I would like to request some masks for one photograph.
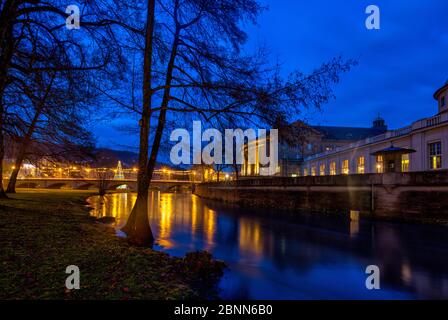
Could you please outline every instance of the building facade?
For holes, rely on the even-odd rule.
[[[311,155],[305,156],[297,175],[326,175],[349,174],[378,173],[389,171],[399,172],[435,170],[448,169],[448,83],[434,93],[434,97],[438,104],[438,112],[435,116],[419,120],[406,127],[395,130],[387,130],[382,134],[371,136],[344,146],[340,146],[333,149]],[[387,154],[389,150],[396,151],[395,159],[389,160]]]
[[[395,130],[389,130],[384,120],[378,116],[370,128],[323,126],[309,126],[300,121],[293,122],[286,131],[294,137],[295,143],[286,142],[280,138],[279,145],[279,165],[276,171],[276,175],[285,176],[308,176],[396,172],[421,171],[448,169],[448,82],[434,93],[434,97],[438,105],[438,111],[435,116],[416,121],[408,126]],[[255,164],[249,164],[246,159],[242,166],[241,175],[246,176],[255,176],[260,175],[263,169],[258,162],[258,157]]]

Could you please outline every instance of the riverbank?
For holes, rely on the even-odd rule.
[[[364,218],[389,221],[439,224],[446,225],[448,221],[448,170],[441,171],[373,174],[363,174],[328,176],[281,177],[265,178],[255,177],[234,181],[201,183],[195,186],[194,194],[204,199],[218,201],[237,207],[276,211],[277,215],[282,216],[286,213],[315,213],[339,215],[350,217],[351,212],[356,212]]]
[[[116,237],[114,229],[97,222],[89,215],[84,199],[92,193],[86,192],[62,191],[46,191],[14,194],[7,200],[0,200],[0,262],[2,269],[0,276],[0,299],[185,299],[198,299],[212,297],[215,293],[213,284],[218,280],[222,269],[222,264],[210,260],[210,256],[203,254],[199,257],[190,255],[183,259],[172,257],[164,253],[146,248],[131,247],[124,239]],[[65,271],[68,265],[77,265],[80,270],[81,290],[69,290],[65,288],[65,281],[68,276]],[[209,268],[207,274],[213,274],[212,278],[204,279],[204,265]]]

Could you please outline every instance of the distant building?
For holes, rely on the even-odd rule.
[[[278,175],[287,176],[294,176],[352,174],[418,171],[448,169],[448,82],[433,94],[438,103],[438,112],[435,116],[416,121],[408,126],[395,130],[388,130],[385,120],[378,116],[374,121],[371,128],[324,126],[310,126],[299,121],[291,124],[292,134],[295,138],[296,143],[286,143],[280,138]],[[252,165],[242,164],[242,175],[259,175],[259,164]]]
[[[359,127],[316,126],[309,126],[299,121],[290,125],[299,127],[301,131],[298,136],[300,141],[299,145],[293,146],[289,145],[283,142],[280,143],[279,152],[279,162],[280,166],[279,171],[279,175],[288,176],[294,174],[306,157],[320,153],[329,152],[349,145],[361,140],[380,135],[387,131],[387,127],[384,120],[378,116],[373,122],[372,127],[367,128]]]

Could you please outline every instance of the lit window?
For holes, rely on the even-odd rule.
[[[347,160],[343,160],[342,165],[342,174],[349,174],[349,161]]]
[[[384,171],[384,159],[382,155],[378,155],[376,158],[376,172],[379,173],[383,173]]]
[[[364,174],[365,172],[365,158],[366,157],[362,156],[357,159],[357,173],[360,174]]]
[[[308,151],[312,151],[313,149],[313,144],[311,143],[310,142],[307,146]]]
[[[309,173],[308,168],[304,168],[304,173],[303,174],[304,176],[308,176]]]
[[[316,176],[316,167],[314,166],[312,166],[311,170],[311,174],[312,176]]]
[[[442,149],[441,151],[442,146],[440,140],[439,142],[431,143],[429,145],[429,153],[430,169],[434,170],[442,168]]]
[[[334,161],[330,163],[330,175],[335,175],[337,174],[336,169],[336,161],[335,163]]]
[[[409,165],[410,163],[409,154],[405,154],[403,155],[402,156],[401,164],[402,168],[402,172],[409,172]]]
[[[321,164],[320,166],[320,170],[319,170],[320,172],[320,176],[324,176],[325,174],[325,164]]]

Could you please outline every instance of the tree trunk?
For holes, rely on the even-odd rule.
[[[30,143],[31,139],[32,132],[34,131],[34,127],[32,130],[31,127],[30,127],[26,136],[25,136],[15,162],[15,167],[10,177],[6,191],[6,193],[15,193],[16,184],[18,175],[19,172],[23,161],[25,157],[26,151]],[[33,128],[35,125],[34,123]]]
[[[137,178],[137,198],[134,206],[125,225],[122,229],[127,235],[130,242],[139,245],[148,245],[152,244],[154,240],[152,232],[149,224],[147,206],[148,202],[149,180],[151,176],[148,174],[147,169],[149,142],[149,135],[151,112],[151,99],[152,95],[151,88],[152,66],[153,41],[154,27],[155,0],[148,0],[146,35],[145,39],[144,68],[143,97],[143,104],[142,117],[140,125],[139,165],[139,170]]]
[[[30,144],[32,136],[33,135],[38,121],[41,115],[43,110],[49,94],[51,90],[55,76],[53,75],[50,82],[47,86],[46,90],[43,97],[38,103],[34,116],[30,125],[27,132],[24,137],[17,157],[15,163],[15,168],[11,174],[7,188],[6,193],[15,193],[16,191],[15,189],[18,175],[27,150]]]
[[[3,161],[5,152],[4,143],[4,138],[3,129],[2,124],[3,126],[3,120],[4,110],[3,103],[1,97],[0,98],[0,199],[3,199],[8,198],[5,192],[3,185]]]
[[[177,54],[178,41],[179,35],[179,30],[177,29],[175,33],[171,51],[170,59],[168,64],[166,76],[164,93],[162,101],[162,106],[159,114],[158,121],[149,159],[146,166],[146,176],[144,180],[138,182],[138,193],[136,202],[125,226],[122,230],[127,233],[129,241],[132,243],[143,245],[146,241],[153,240],[152,232],[149,225],[148,216],[148,197],[150,182],[152,178],[163,133],[166,121],[166,116],[168,104],[170,96],[170,89],[174,67],[175,58]]]
[[[0,198],[7,198],[3,185],[3,162],[5,154],[5,141],[4,131],[5,111],[3,97],[7,82],[8,70],[12,58],[13,42],[13,27],[10,18],[14,17],[17,7],[17,3],[13,1],[7,1],[0,14],[0,91]]]
[[[151,153],[147,167],[147,172],[149,177],[152,177],[156,162],[158,153],[160,146],[162,137],[166,122],[166,117],[168,105],[170,98],[170,92],[173,72],[174,68],[175,60],[177,53],[178,44],[179,36],[179,29],[177,29],[175,33],[172,46],[171,53],[166,75],[165,88],[163,97],[161,110],[159,114],[157,126],[153,144],[151,149]]]
[[[148,201],[149,195],[148,191],[144,192],[138,192],[136,201],[126,224],[122,229],[126,233],[128,237],[128,241],[133,244],[141,246],[151,246],[154,240],[148,217]]]
[[[6,193],[16,193],[16,190],[15,190],[18,174],[20,170],[21,165],[24,157],[20,156],[18,156],[15,162],[15,167],[10,177],[6,191]]]

